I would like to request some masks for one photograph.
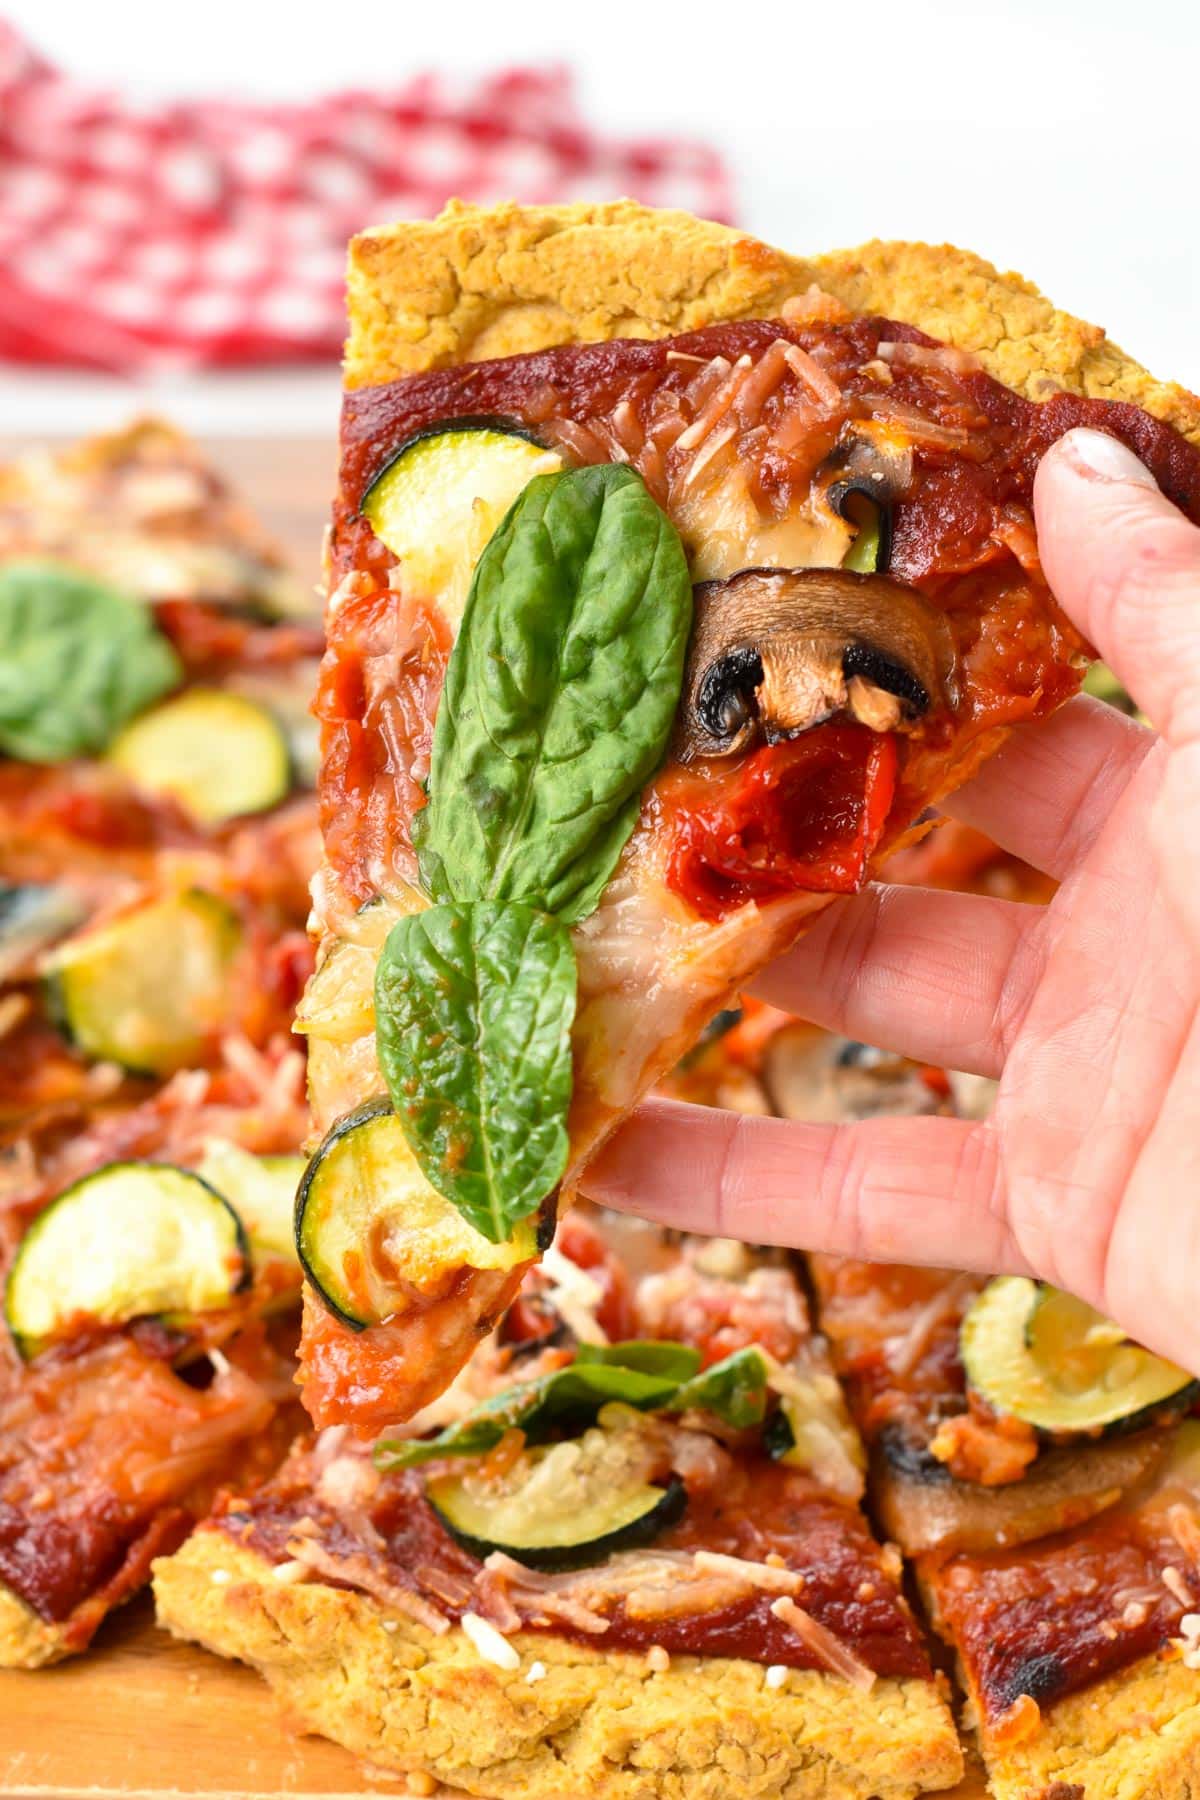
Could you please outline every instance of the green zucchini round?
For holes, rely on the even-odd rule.
[[[258,1156],[229,1140],[213,1138],[207,1142],[197,1173],[212,1185],[236,1211],[246,1231],[254,1264],[270,1260],[285,1261],[297,1268],[294,1226],[295,1196],[308,1164],[303,1156],[284,1154]]]
[[[1192,1404],[1200,1386],[1190,1374],[1131,1342],[1117,1326],[1071,1295],[1024,1277],[1000,1277],[988,1282],[965,1315],[960,1330],[960,1354],[970,1387],[998,1413],[1023,1420],[1045,1434],[1098,1433],[1132,1430],[1165,1414],[1174,1416]]]
[[[437,1288],[447,1272],[464,1266],[501,1271],[535,1258],[537,1218],[519,1223],[509,1241],[497,1245],[484,1238],[424,1177],[387,1096],[379,1096],[335,1123],[308,1165],[295,1199],[295,1239],[300,1261],[311,1284],[329,1311],[358,1331],[388,1319],[412,1286]]]
[[[562,456],[538,442],[529,431],[503,419],[470,416],[425,428],[405,441],[370,482],[359,507],[378,538],[399,558],[405,589],[436,601],[450,625],[458,628],[476,564],[494,532],[529,481],[539,474],[558,472],[564,467]]]
[[[114,740],[107,758],[143,790],[176,798],[196,820],[209,826],[270,809],[285,799],[292,786],[292,764],[288,739],[281,722],[269,708],[237,692],[195,687],[169,699],[132,721]]]
[[[472,1473],[439,1475],[426,1480],[426,1498],[437,1517],[459,1545],[481,1560],[498,1550],[533,1568],[551,1571],[593,1566],[615,1553],[650,1543],[683,1516],[688,1498],[680,1477],[671,1475],[664,1486],[650,1483],[606,1455],[604,1445],[590,1458],[585,1447],[607,1434],[590,1431],[585,1439],[544,1446],[526,1452],[519,1484],[497,1483],[494,1493]]]
[[[249,1250],[243,1226],[231,1204],[199,1175],[172,1165],[128,1162],[112,1164],[74,1183],[36,1219],[19,1245],[5,1285],[5,1321],[22,1355],[28,1358],[83,1324],[117,1327],[141,1316],[192,1315],[221,1307],[249,1278]]]
[[[200,1059],[230,1011],[232,964],[242,941],[238,918],[225,901],[206,891],[191,889],[129,909],[108,923],[80,933],[61,944],[44,963],[44,993],[48,1012],[73,1045],[88,1058],[115,1062],[133,1073],[165,1074]]]

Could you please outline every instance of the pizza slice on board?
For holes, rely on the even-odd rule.
[[[1121,1329],[1069,1295],[1034,1281],[816,1255],[807,1258],[817,1321],[866,1449],[871,1516],[906,1556],[928,1619],[953,1653],[966,1700],[962,1723],[976,1736],[996,1800],[1063,1800],[1063,1795],[1168,1800],[1186,1791],[1200,1751],[1200,1382],[1129,1341]],[[759,1007],[712,1039],[673,1079],[681,1097],[842,1124],[883,1115],[989,1110],[988,1085],[917,1065]],[[956,870],[963,886],[981,880],[981,846],[967,843]],[[989,874],[1010,887],[1018,873],[997,853]],[[954,843],[940,853],[937,874],[949,875]],[[1026,899],[1038,899],[1036,879],[1017,882]]]
[[[292,1382],[300,1281],[290,1221],[306,1126],[302,1054],[290,1036],[291,1015],[312,959],[303,928],[317,837],[303,726],[322,637],[319,620],[301,615],[303,590],[194,444],[166,424],[148,422],[53,453],[31,452],[0,470],[0,627],[6,676],[0,714],[0,1666],[37,1667],[83,1650],[108,1612],[145,1585],[151,1559],[180,1542],[225,1480],[249,1486],[271,1472],[301,1420]]]
[[[352,244],[342,459],[329,556],[328,646],[318,693],[325,862],[314,893],[320,964],[302,1010],[319,1149],[301,1201],[300,1240],[310,1279],[303,1350],[304,1398],[316,1421],[379,1424],[410,1415],[443,1389],[512,1298],[589,1155],[746,981],[838,895],[854,892],[1016,724],[1046,714],[1077,689],[1087,650],[1053,602],[1038,565],[1030,496],[1039,455],[1071,426],[1088,423],[1128,442],[1193,517],[1200,507],[1200,411],[1028,287],[961,252],[895,244],[803,262],[716,225],[623,202],[598,208],[450,208],[438,221],[373,230]]]
[[[525,1274],[517,1299],[453,1384],[420,1416],[376,1445],[337,1426],[297,1445],[277,1475],[254,1494],[232,1493],[181,1550],[154,1567],[159,1620],[171,1631],[258,1667],[294,1717],[385,1767],[507,1800],[557,1800],[565,1793],[634,1800],[661,1793],[712,1800],[729,1792],[817,1800],[903,1800],[956,1783],[963,1763],[947,1698],[902,1591],[899,1553],[874,1542],[861,1512],[863,1454],[789,1260],[728,1241],[694,1240],[580,1206],[563,1221],[555,1250]]]

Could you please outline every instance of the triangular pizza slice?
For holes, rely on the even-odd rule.
[[[303,1007],[315,1124],[324,1137],[299,1199],[298,1236],[310,1278],[303,1358],[305,1399],[318,1423],[404,1418],[443,1388],[515,1293],[587,1158],[737,990],[838,895],[852,893],[1017,723],[1044,715],[1076,690],[1087,649],[1052,600],[1038,563],[1030,494],[1040,454],[1079,423],[1112,432],[1144,457],[1170,495],[1200,517],[1197,413],[1183,391],[1163,386],[1023,284],[960,252],[894,245],[803,263],[725,228],[624,203],[599,208],[452,208],[437,221],[369,231],[351,246],[347,388],[329,565],[328,646],[316,706],[323,733],[324,868],[314,893],[321,962]]]

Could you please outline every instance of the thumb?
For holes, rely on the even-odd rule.
[[[1176,746],[1200,741],[1200,532],[1163,496],[1148,469],[1118,439],[1091,429],[1074,429],[1053,445],[1042,459],[1035,481],[1034,500],[1040,552],[1047,580],[1064,610],[1115,671],[1156,728]]]

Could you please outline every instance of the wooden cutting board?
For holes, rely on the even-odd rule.
[[[404,1777],[369,1766],[331,1743],[289,1731],[268,1688],[252,1671],[172,1639],[155,1628],[149,1599],[144,1598],[110,1619],[87,1656],[35,1673],[0,1672],[0,1795],[5,1800],[258,1800],[374,1794],[408,1796]],[[974,1778],[939,1800],[984,1800],[983,1782]]]

